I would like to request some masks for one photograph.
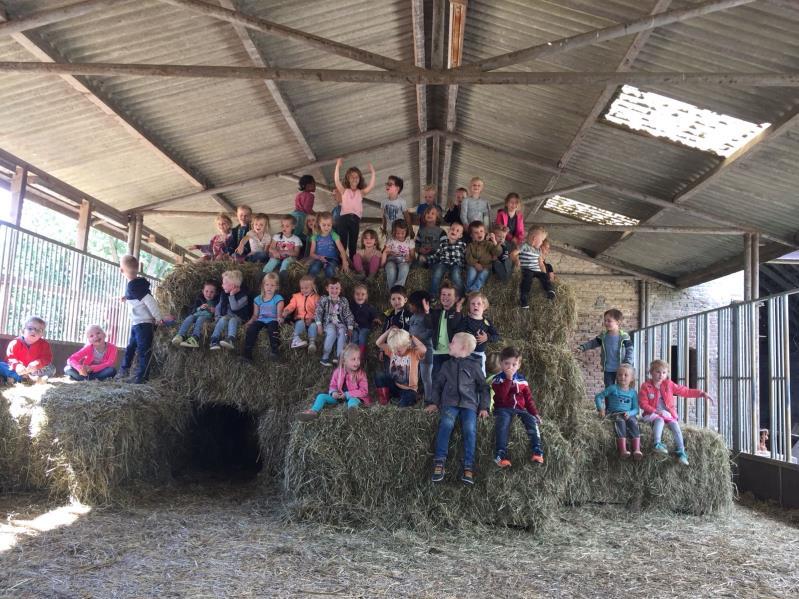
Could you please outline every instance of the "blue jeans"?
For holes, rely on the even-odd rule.
[[[386,285],[386,289],[389,290],[396,285],[400,285],[404,286],[409,272],[410,266],[409,262],[401,262],[387,261],[385,265]]]
[[[237,333],[238,328],[242,321],[239,317],[234,314],[227,314],[218,319],[214,328],[211,338],[212,343],[219,341],[223,333],[227,332],[226,337],[235,337]]]
[[[203,311],[199,313],[192,314],[185,318],[183,322],[182,322],[178,331],[178,335],[185,337],[190,329],[192,330],[192,335],[199,338],[202,333],[203,325],[212,318],[212,314],[206,311]]]
[[[268,273],[273,272],[279,265],[279,271],[283,272],[288,269],[291,264],[296,261],[296,257],[287,257],[283,259],[273,258],[269,258],[265,265],[263,269],[263,273]]]
[[[603,381],[606,388],[616,383],[617,372],[603,371]]]
[[[445,463],[447,456],[450,437],[455,425],[456,420],[460,418],[464,447],[464,469],[473,469],[476,443],[476,430],[477,412],[471,409],[454,406],[446,406],[441,408],[441,412],[438,431],[436,436],[434,462]]]
[[[149,368],[152,350],[152,345],[155,327],[153,323],[141,323],[132,326],[129,341],[121,365],[121,370],[130,370],[134,357],[138,350],[138,367],[134,379],[137,382],[142,382],[146,380],[149,373]]]
[[[13,379],[16,382],[20,382],[23,378],[15,372],[10,366],[7,362],[0,362],[0,376]]]
[[[461,266],[449,266],[442,263],[437,263],[432,267],[431,276],[430,294],[435,298],[438,298],[441,281],[446,272],[449,279],[455,287],[460,296],[463,291],[463,286]]]
[[[482,271],[478,271],[474,266],[467,266],[466,273],[466,293],[480,290],[485,284],[490,273],[490,269],[484,267]]]
[[[335,399],[328,393],[319,393],[316,397],[311,409],[316,412],[320,412],[325,405],[336,405],[340,401]],[[359,399],[352,397],[349,393],[345,392],[345,400],[348,408],[355,408],[360,406],[361,402]]]
[[[322,357],[324,359],[328,358],[331,354],[334,342],[337,346],[336,356],[340,356],[344,348],[346,341],[346,333],[347,329],[345,325],[330,323],[324,326],[324,332],[325,336]]]
[[[324,263],[320,260],[313,260],[310,264],[308,270],[309,275],[316,276],[323,270],[326,277],[330,278],[335,276],[340,262],[334,258],[327,258],[327,262]]]
[[[317,327],[316,322],[311,322],[308,326],[302,318],[294,322],[294,337],[300,338],[307,330],[307,335],[310,342],[316,339],[317,333]]]
[[[266,262],[268,258],[268,253],[261,251],[263,252],[254,252],[249,254],[245,259],[246,262],[255,262],[262,263]]]
[[[368,337],[372,329],[368,327],[359,327],[356,331],[354,340],[360,348],[366,345],[368,341]]]
[[[507,454],[508,438],[513,416],[517,415],[522,421],[530,441],[530,450],[532,454],[543,455],[543,451],[540,444],[540,437],[537,420],[534,416],[525,410],[510,408],[501,408],[495,407],[494,412],[496,441],[495,442],[495,455],[499,458],[505,458]]]
[[[400,388],[395,382],[391,376],[384,372],[378,372],[375,376],[375,386],[378,388],[388,388],[391,397],[399,397],[399,407],[410,407],[416,404],[417,398],[417,393],[413,390]]]
[[[95,380],[103,380],[115,377],[117,370],[113,367],[107,367],[97,372],[91,372],[86,376],[81,375],[77,370],[70,366],[67,366],[64,371],[71,379],[76,381]]]

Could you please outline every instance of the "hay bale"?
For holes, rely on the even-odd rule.
[[[476,485],[469,488],[459,481],[461,460],[460,439],[457,429],[453,435],[446,480],[438,485],[430,482],[434,440],[439,418],[417,409],[387,408],[361,409],[351,421],[342,416],[343,410],[325,412],[315,422],[293,425],[286,457],[285,482],[289,511],[293,518],[334,524],[391,528],[398,526],[430,529],[465,525],[503,525],[521,527],[536,532],[544,529],[556,512],[559,499],[571,479],[574,467],[569,447],[554,424],[544,423],[541,431],[547,460],[543,467],[530,464],[528,442],[520,423],[515,423],[510,438],[510,456],[514,466],[508,471],[499,470],[493,462],[494,433],[492,420],[481,421],[478,426]]]
[[[725,512],[731,507],[733,498],[730,455],[722,438],[713,431],[684,426],[683,432],[691,466],[685,467],[677,463],[673,456],[660,457],[651,450],[652,443],[651,428],[646,422],[641,427],[644,458],[641,462],[621,461],[617,455],[612,425],[609,421],[598,419],[595,413],[584,411],[579,414],[577,433],[571,441],[576,462],[576,475],[565,496],[566,503],[577,504],[589,502],[632,504],[643,508],[668,510],[699,515]],[[664,441],[671,443],[669,429],[664,432]]]
[[[26,388],[21,386],[5,388],[0,396],[0,492],[32,489],[36,488],[36,474],[32,458],[32,446],[31,425],[38,427],[37,421],[41,419],[41,409],[34,405],[37,401],[24,392]],[[42,392],[41,387],[36,390]]]

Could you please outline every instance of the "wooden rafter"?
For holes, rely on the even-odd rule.
[[[48,25],[83,16],[99,9],[122,3],[124,0],[85,0],[80,2],[41,11],[16,19],[9,19],[0,24],[0,36],[13,34],[34,29]],[[0,9],[1,13],[6,9]]]
[[[411,5],[412,26],[414,50],[414,64],[418,67],[424,68],[426,60],[425,51],[424,4],[423,0],[412,0]],[[425,132],[428,128],[427,93],[427,85],[416,85],[417,127],[419,132]],[[427,181],[427,153],[428,139],[423,139],[418,142],[419,193],[421,197],[422,190]]]

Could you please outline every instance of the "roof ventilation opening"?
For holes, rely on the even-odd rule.
[[[562,196],[557,195],[548,199],[544,206],[544,209],[571,217],[589,223],[593,223],[607,225],[617,225],[634,226],[638,224],[639,220],[628,217],[624,215],[600,208]]]

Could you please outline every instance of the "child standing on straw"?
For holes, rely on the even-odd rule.
[[[38,317],[31,317],[26,321],[20,336],[10,342],[6,348],[7,362],[0,362],[0,376],[18,382],[24,381],[43,382],[55,374],[55,368],[52,362],[52,352],[49,344],[43,337],[46,327],[46,322]]]
[[[129,341],[117,376],[122,379],[127,378],[135,356],[138,350],[138,368],[132,382],[136,384],[144,383],[148,377],[153,339],[156,324],[161,324],[162,320],[161,314],[157,304],[150,292],[150,285],[146,278],[138,276],[139,268],[139,260],[133,255],[124,255],[120,261],[120,269],[128,280],[124,298],[129,312],[131,323],[131,329]]]
[[[106,335],[103,329],[98,325],[90,325],[86,330],[85,334],[88,344],[70,356],[65,367],[65,374],[75,381],[96,380],[102,380],[113,378],[116,374],[116,368],[117,350],[116,346],[106,341]]]
[[[675,395],[686,397],[699,397],[710,399],[709,395],[703,390],[692,389],[675,383],[669,378],[670,368],[669,364],[662,360],[654,360],[650,366],[650,379],[644,382],[640,389],[638,398],[643,415],[643,420],[650,423],[653,429],[654,452],[665,455],[669,452],[661,440],[663,428],[666,424],[671,431],[676,445],[676,457],[681,465],[689,465],[676,409]]]
[[[274,361],[279,358],[279,326],[283,321],[282,313],[284,306],[284,298],[277,291],[280,277],[275,273],[269,273],[264,276],[261,288],[261,293],[254,298],[252,316],[247,323],[243,356],[247,360],[253,360],[253,351],[260,331],[265,328],[268,334],[271,352],[271,357]]]
[[[600,360],[603,370],[603,376],[605,388],[611,385],[616,381],[616,373],[621,364],[633,364],[633,343],[629,334],[622,330],[620,326],[623,316],[621,311],[617,309],[608,309],[603,316],[605,330],[593,339],[583,343],[578,346],[579,351],[586,351],[597,347],[601,348]]]
[[[363,209],[363,196],[367,194],[373,189],[376,182],[376,176],[374,166],[369,162],[370,177],[369,184],[365,182],[363,175],[358,167],[351,167],[347,169],[343,181],[340,177],[340,170],[343,162],[340,157],[336,163],[334,170],[335,185],[342,198],[340,216],[336,224],[336,231],[341,238],[341,242],[346,249],[346,257],[342,259],[344,264],[353,257],[357,249],[357,240]]]
[[[547,236],[546,230],[540,226],[535,226],[529,231],[526,242],[521,245],[518,256],[522,273],[520,285],[520,305],[522,309],[529,309],[529,294],[532,288],[533,279],[538,279],[547,295],[548,299],[555,300],[556,293],[548,276],[541,253],[541,247]]]
[[[338,367],[334,370],[330,381],[328,393],[322,393],[318,394],[311,408],[297,415],[300,421],[309,421],[315,419],[326,405],[335,405],[341,402],[347,402],[347,416],[354,414],[352,410],[359,407],[363,403],[370,406],[371,401],[368,395],[368,383],[367,376],[361,365],[361,352],[356,344],[348,344],[341,353]]]
[[[607,417],[613,420],[619,457],[626,460],[631,455],[627,447],[627,437],[631,437],[633,459],[641,460],[643,455],[640,449],[640,433],[637,420],[639,410],[638,401],[638,394],[634,388],[634,368],[628,364],[623,364],[618,367],[616,383],[607,387],[595,396],[595,402],[599,417],[603,418]]]
[[[191,312],[180,325],[178,332],[173,338],[171,342],[173,345],[191,348],[198,348],[203,326],[208,321],[214,317],[215,309],[218,302],[218,282],[214,280],[210,279],[205,281],[203,286],[201,295],[197,298],[191,308]],[[193,332],[190,336],[186,337],[190,330]]]
[[[432,396],[427,400],[426,412],[430,413],[441,412],[435,444],[434,464],[432,482],[441,482],[444,477],[450,437],[456,421],[460,420],[464,446],[464,460],[461,480],[466,484],[474,485],[474,474],[477,418],[488,418],[489,390],[478,361],[471,356],[477,342],[473,335],[461,332],[456,334],[450,343],[449,351],[450,359],[444,363],[434,383]]]

